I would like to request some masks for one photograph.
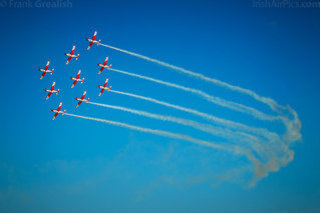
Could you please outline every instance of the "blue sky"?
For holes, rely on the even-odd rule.
[[[319,146],[319,62],[320,9],[292,8],[254,8],[251,1],[226,1],[72,1],[72,8],[15,8],[9,6],[9,1],[0,9],[2,50],[0,54],[1,79],[0,92],[2,100],[1,108],[0,176],[0,212],[196,212],[320,212],[319,199],[320,195],[319,174],[320,169]],[[111,93],[105,93],[98,98],[99,88],[107,76],[113,89],[147,96],[192,108],[249,125],[269,128],[275,131],[282,131],[282,126],[276,123],[262,122],[247,115],[211,104],[191,94],[113,72],[105,72],[98,76],[98,65],[109,55],[112,67],[199,89],[216,96],[250,106],[271,114],[269,108],[247,96],[229,91],[146,61],[103,47],[93,46],[90,51],[86,51],[87,43],[84,39],[91,36],[95,29],[103,43],[140,53],[235,85],[250,89],[264,96],[272,98],[282,105],[289,105],[297,111],[302,124],[302,139],[291,147],[295,152],[293,161],[259,181],[254,187],[247,187],[253,174],[240,172],[251,164],[242,157],[173,139],[143,133],[101,123],[60,115],[55,121],[51,121],[53,114],[49,111],[61,101],[69,113],[119,121],[146,127],[183,133],[206,140],[212,139],[210,135],[182,126],[141,117],[134,115],[83,103],[77,110],[75,98],[87,90],[87,97],[96,102],[123,106],[155,113],[191,119],[201,122],[207,121],[165,107]],[[37,69],[44,66],[47,60],[51,60],[51,67],[55,68],[55,73],[39,80],[41,74]],[[56,81],[56,86],[62,93],[45,101],[46,94],[43,90],[51,85],[52,81]],[[67,67],[64,52],[69,52],[74,44],[80,56],[78,61],[72,61]],[[72,89],[70,77],[75,75],[80,68],[86,81]]]

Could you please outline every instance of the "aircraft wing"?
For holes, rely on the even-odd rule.
[[[57,111],[60,111],[61,109],[62,103],[60,103],[58,108]]]
[[[79,107],[82,102],[83,101],[79,101],[76,107],[76,108]]]
[[[75,50],[75,46],[74,45],[70,53],[72,55],[73,55]]]
[[[96,34],[98,33],[95,32],[92,38],[92,40],[95,40],[96,38]]]
[[[72,88],[76,85],[77,81],[74,81],[71,87]]]
[[[46,98],[46,100],[48,100],[52,93],[53,92],[49,92]]]
[[[89,50],[93,44],[93,42],[90,42],[89,46],[88,46],[87,50]]]
[[[102,96],[101,95],[104,91],[104,89],[101,89],[101,90],[98,96]]]
[[[108,83],[108,78],[107,78],[104,84],[104,87],[106,87]]]
[[[84,92],[81,99],[84,99],[86,94],[86,91],[84,91]]]
[[[71,61],[72,57],[69,57],[67,60],[66,64],[67,64]]]
[[[59,113],[55,113],[55,114],[52,120],[53,120],[57,117]]]
[[[106,65],[108,61],[108,56],[107,56],[103,64],[104,65]]]
[[[54,81],[51,87],[51,90],[54,90],[55,84],[55,83]]]
[[[100,74],[104,69],[104,67],[101,67],[100,71],[97,73]]]
[[[40,80],[42,80],[46,73],[47,72],[43,72],[40,78]]]
[[[46,65],[45,70],[48,70],[50,61],[48,61]]]

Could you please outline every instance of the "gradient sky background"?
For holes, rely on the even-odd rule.
[[[2,49],[0,53],[1,81],[0,88],[1,100],[0,185],[0,212],[212,212],[320,212],[320,186],[319,182],[320,166],[319,148],[320,70],[319,57],[320,41],[320,9],[288,8],[254,8],[251,1],[226,0],[222,1],[74,1],[71,8],[10,8],[9,1],[3,1],[0,8]],[[193,95],[112,72],[106,72],[97,77],[98,64],[108,55],[113,67],[201,89],[211,94],[258,108],[268,112],[268,108],[243,95],[236,94],[180,74],[155,64],[102,47],[93,46],[90,51],[86,51],[87,43],[84,38],[91,36],[94,30],[98,30],[98,37],[102,42],[168,62],[254,91],[264,96],[271,97],[281,104],[292,106],[298,113],[301,120],[303,140],[294,146],[295,158],[289,165],[263,179],[250,189],[245,181],[239,180],[227,171],[232,168],[238,168],[239,159],[226,154],[180,141],[147,134],[95,122],[60,115],[55,121],[51,121],[53,114],[49,111],[63,101],[63,109],[70,113],[126,122],[147,127],[187,133],[206,140],[207,135],[180,126],[140,117],[83,103],[76,111],[74,97],[81,95],[85,88],[93,101],[130,107],[165,114],[188,117],[183,113],[145,102],[106,92],[98,99],[98,84],[102,85],[107,75],[110,79],[110,85],[117,90],[141,94],[194,108],[227,118],[252,125],[265,125],[271,128],[282,128],[259,122],[244,115],[208,103]],[[48,59],[56,71],[52,76],[48,75],[40,82],[38,68],[43,67]],[[80,67],[87,81],[71,90],[70,76],[74,76]],[[72,61],[70,65],[65,65],[66,58],[63,53],[70,51],[73,44],[77,45],[76,51],[80,53],[79,61]],[[46,102],[44,88],[48,88],[54,79],[61,92],[59,96],[54,95]]]

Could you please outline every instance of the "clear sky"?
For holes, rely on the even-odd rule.
[[[1,79],[0,90],[1,97],[0,186],[0,212],[191,212],[320,212],[320,198],[319,116],[320,102],[319,66],[320,8],[257,8],[252,1],[227,0],[223,1],[70,1],[69,7],[47,8],[32,1],[18,9],[19,1],[4,0],[0,2],[1,49],[0,54]],[[204,119],[148,102],[108,92],[98,98],[99,88],[107,76],[113,89],[151,97],[259,128],[266,128],[278,133],[284,132],[283,124],[276,122],[262,121],[251,116],[210,103],[193,94],[110,71],[97,75],[99,64],[108,56],[114,68],[155,78],[202,90],[211,95],[258,109],[265,113],[275,115],[267,106],[245,95],[222,88],[150,62],[100,46],[93,46],[90,51],[86,50],[88,43],[85,38],[92,36],[94,29],[98,31],[97,38],[108,44],[161,60],[228,83],[252,90],[265,97],[270,97],[283,106],[289,105],[297,112],[302,124],[302,139],[291,144],[290,149],[294,151],[294,159],[286,165],[262,178],[253,185],[254,167],[250,161],[243,156],[190,143],[184,140],[163,137],[93,121],[60,115],[53,122],[51,109],[56,108],[61,100],[68,113],[122,122],[149,128],[186,134],[199,139],[237,145],[242,143],[236,139],[227,141],[195,129],[168,122],[147,118],[124,112],[84,103],[76,109],[76,99],[86,90],[90,101],[120,106],[207,123]],[[72,89],[70,77],[75,75],[80,68],[86,81]],[[72,60],[67,67],[65,52],[71,51],[72,45],[76,45],[76,52],[81,53],[78,61]],[[37,69],[45,66],[47,60],[51,61],[50,67],[55,69],[53,75],[46,75],[43,80],[39,80],[41,74]],[[42,89],[51,87],[52,81],[56,81],[56,87],[62,90],[45,102],[46,93]],[[276,146],[267,144],[273,153]]]

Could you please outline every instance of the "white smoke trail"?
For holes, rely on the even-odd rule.
[[[186,119],[169,116],[166,116],[152,113],[145,111],[137,110],[129,108],[118,106],[106,104],[103,104],[89,101],[87,103],[95,105],[104,107],[123,111],[142,116],[159,120],[172,122],[175,123],[194,128],[195,129],[211,134],[217,136],[230,140],[240,140],[248,142],[249,140],[251,141],[255,141],[255,142],[259,141],[259,138],[242,132],[237,132],[226,129],[221,128],[212,126],[207,124],[203,124],[198,122]]]
[[[143,96],[130,93],[113,90],[108,91],[111,92],[118,94],[124,95],[135,98],[148,101],[154,103],[165,106],[171,108],[186,112],[214,122],[229,128],[248,132],[258,135],[266,137],[267,139],[274,138],[278,138],[277,134],[266,129],[253,127],[240,123],[224,119],[205,113],[192,109],[180,106],[148,97]]]
[[[301,139],[301,132],[300,134],[301,126],[301,122],[298,117],[298,115],[295,110],[294,110],[289,106],[283,106],[279,104],[274,100],[270,98],[261,96],[251,90],[232,85],[222,81],[212,78],[207,77],[202,74],[196,73],[189,70],[163,62],[159,60],[153,59],[149,57],[129,51],[114,47],[110,45],[102,44],[100,45],[125,53],[145,60],[176,70],[186,74],[197,78],[217,85],[240,93],[246,94],[261,102],[266,104],[274,111],[282,114],[284,109],[289,113],[292,118],[286,118],[282,116],[274,117],[268,117],[263,120],[270,120],[281,119],[285,125],[287,133],[286,132],[286,137],[292,141],[296,141]],[[259,114],[260,114],[258,111],[258,117],[260,117]],[[262,118],[264,117],[262,113]]]
[[[114,47],[110,45],[100,44],[103,46],[125,53],[145,60],[176,70],[189,75],[205,81],[210,82],[219,86],[241,93],[246,94],[261,102],[266,104],[274,111],[279,113],[283,113],[283,110],[287,110],[292,118],[287,118],[282,116],[274,117],[268,117],[264,120],[272,120],[281,119],[285,126],[286,130],[285,138],[290,139],[291,142],[295,141],[300,140],[302,136],[300,132],[301,128],[301,122],[298,117],[298,115],[295,110],[294,110],[289,106],[283,106],[279,104],[273,99],[261,96],[251,90],[232,85],[225,82],[219,81],[219,80],[207,77],[202,74],[196,73],[186,69],[179,67],[145,56],[129,51]],[[140,77],[142,76],[132,75],[131,76]],[[156,80],[150,78],[147,80]],[[130,73],[122,73],[125,74],[132,74]],[[258,111],[258,115],[260,114]],[[179,88],[182,89],[184,88]]]
[[[227,141],[237,145],[238,146],[245,147],[255,153],[259,158],[263,159],[268,162],[270,159],[275,160],[275,154],[276,152],[269,150],[271,145],[268,143],[276,142],[280,142],[275,146],[274,150],[279,149],[279,146],[282,146],[282,141],[280,141],[278,137],[269,137],[266,141],[252,135],[241,132],[237,132],[226,129],[215,127],[209,125],[205,125],[194,121],[180,118],[155,114],[144,111],[137,110],[124,107],[98,103],[92,102],[87,102],[90,104],[96,105],[104,107],[123,111],[131,113],[142,116],[160,120],[172,122],[186,126],[188,126],[196,129],[222,138],[227,139]],[[288,149],[284,150],[280,150],[281,152],[288,153]]]
[[[182,90],[195,94],[203,98],[208,101],[227,108],[244,113],[250,114],[251,115],[256,118],[263,120],[272,121],[281,119],[281,117],[276,116],[268,115],[253,108],[237,103],[229,101],[216,97],[210,95],[200,90],[186,87],[172,83],[152,78],[137,74],[128,72],[112,68],[110,70],[127,75],[154,82],[160,84],[170,87],[176,88]]]
[[[239,150],[235,151],[233,150],[225,144],[220,144],[206,141],[198,139],[193,138],[187,135],[176,133],[155,129],[146,128],[129,124],[110,120],[94,118],[93,117],[83,116],[67,113],[64,114],[66,115],[76,117],[84,119],[96,121],[106,123],[112,125],[126,128],[142,132],[144,132],[153,134],[166,137],[188,141],[199,145],[210,147],[215,149],[227,151],[231,151],[235,153],[240,153],[240,149],[243,150],[238,147],[237,147]]]
[[[132,52],[111,46],[102,44],[103,46],[152,62],[175,70],[196,78],[209,82],[227,89],[251,96],[258,101],[267,104],[272,110],[281,115],[275,116],[267,115],[252,108],[241,105],[237,107],[237,103],[231,104],[228,102],[219,102],[219,99],[213,99],[209,94],[202,94],[202,91],[194,91],[190,88],[186,88],[176,85],[158,80],[127,72],[123,72],[121,73],[148,80],[168,86],[188,91],[201,96],[212,102],[216,101],[219,105],[228,107],[239,111],[248,113],[260,119],[272,121],[273,120],[281,120],[286,128],[286,132],[280,137],[270,138],[270,146],[260,152],[266,152],[263,157],[266,161],[263,165],[250,153],[247,154],[248,159],[251,159],[255,166],[255,179],[253,180],[253,184],[260,179],[268,175],[269,172],[278,171],[281,167],[286,166],[289,162],[293,160],[293,156],[294,152],[289,148],[292,143],[301,139],[301,123],[295,110],[294,110],[289,106],[283,106],[279,104],[274,100],[270,98],[261,96],[251,90],[232,85],[212,78],[207,77],[201,74],[197,73],[151,58]]]
[[[162,61],[145,56],[129,51],[114,47],[110,45],[102,44],[100,45],[122,52],[142,59],[173,69],[181,72],[188,75],[208,82],[213,83],[219,86],[235,91],[246,94],[261,102],[265,103],[270,106],[273,110],[277,111],[280,109],[287,109],[287,108],[280,105],[275,101],[273,99],[261,96],[254,92],[248,89],[246,89],[226,83],[216,79],[210,78],[201,74],[193,72],[177,66],[172,65]]]

